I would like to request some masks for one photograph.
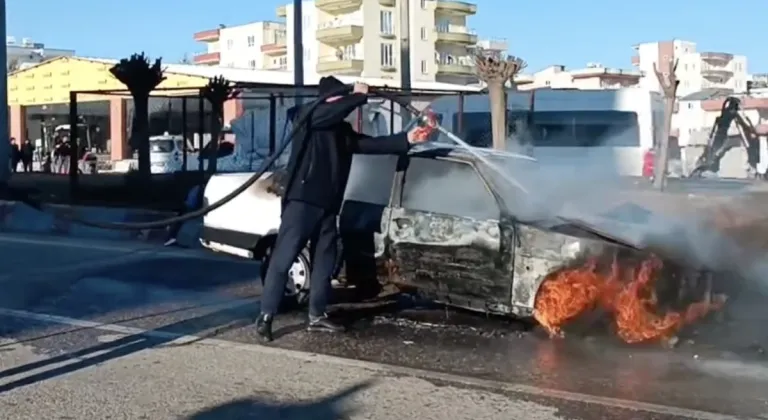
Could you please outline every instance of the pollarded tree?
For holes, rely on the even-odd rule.
[[[208,169],[211,174],[215,173],[217,169],[217,160],[218,154],[219,138],[224,122],[224,103],[229,100],[234,99],[239,95],[239,91],[224,77],[219,76],[210,79],[208,83],[203,89],[203,95],[211,104],[212,109],[211,120],[211,134],[210,147],[207,151],[211,154],[208,156],[209,162]]]
[[[520,57],[510,56],[505,57],[494,54],[488,54],[481,50],[475,56],[476,71],[479,78],[487,87],[490,102],[493,148],[498,149],[506,149],[507,130],[506,83],[510,81],[514,86],[514,77],[528,65]]]
[[[132,97],[134,104],[134,109],[130,141],[131,148],[138,150],[138,174],[148,180],[151,176],[150,153],[149,148],[149,101],[150,95],[165,79],[161,58],[156,59],[154,63],[150,63],[150,58],[143,53],[134,55],[127,59],[122,59],[109,70],[111,74],[126,86]]]
[[[664,66],[660,71],[654,62],[653,69],[665,100],[665,117],[663,134],[657,147],[655,158],[654,177],[653,185],[656,189],[663,190],[666,184],[666,179],[668,167],[669,153],[669,144],[673,115],[677,98],[677,90],[679,85],[679,81],[676,76],[676,72],[678,61],[670,58],[667,63],[659,63]]]

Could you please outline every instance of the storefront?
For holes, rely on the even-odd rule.
[[[95,91],[124,90],[125,86],[112,76],[109,70],[117,61],[113,60],[72,57],[59,57],[8,75],[9,126],[11,137],[21,140],[28,139],[39,145],[42,150],[46,149],[56,132],[69,124],[70,91]],[[90,148],[110,155],[112,160],[119,160],[131,157],[128,142],[132,103],[129,95],[109,94],[89,95],[79,94],[77,98],[78,116],[78,139]],[[173,71],[165,71],[166,80],[158,87],[180,89],[189,88],[189,91],[167,91],[162,94],[168,96],[196,95],[196,90],[205,85],[213,74],[184,74],[185,67],[198,67],[173,65]],[[171,117],[181,111],[180,98],[153,97],[150,104],[151,122],[167,118],[172,129],[179,118]],[[188,119],[192,125],[197,123],[198,99],[189,99]],[[242,107],[234,102],[225,106],[225,121],[235,118]],[[204,103],[205,112],[210,108]]]

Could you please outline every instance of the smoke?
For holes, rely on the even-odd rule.
[[[538,147],[534,150],[526,141],[512,137],[509,142],[511,152],[533,155],[538,161],[532,162],[521,159],[494,159],[492,168],[487,168],[490,176],[512,215],[520,221],[550,227],[568,221],[574,221],[641,249],[646,249],[691,267],[729,273],[746,280],[752,285],[768,291],[768,263],[757,257],[759,253],[747,247],[713,225],[714,209],[727,203],[732,204],[746,197],[738,195],[723,198],[722,192],[710,191],[711,198],[695,197],[685,192],[685,183],[717,183],[717,180],[681,180],[676,192],[660,192],[653,190],[649,180],[625,176],[629,172],[636,172],[642,164],[642,151],[616,147]],[[632,133],[614,132],[602,139],[601,146],[610,146],[614,139]],[[505,179],[511,178],[524,186],[528,194],[515,187]]]

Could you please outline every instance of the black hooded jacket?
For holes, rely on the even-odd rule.
[[[340,208],[351,168],[353,154],[406,154],[410,146],[405,132],[387,136],[373,137],[355,132],[352,126],[344,120],[353,111],[367,102],[367,96],[362,94],[351,94],[332,102],[320,104],[311,114],[299,133],[293,138],[290,157],[287,166],[287,176],[284,199],[300,201],[335,212]],[[305,114],[306,108],[294,108],[288,111],[295,123]]]

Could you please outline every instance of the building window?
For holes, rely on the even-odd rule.
[[[232,39],[228,39],[226,43],[227,47],[227,49],[232,49],[234,43]]]
[[[427,9],[427,1],[425,0],[421,0],[421,8],[425,10]]]
[[[389,43],[381,44],[381,65],[384,67],[394,67],[395,63],[394,56],[394,48],[393,44]]]
[[[428,35],[426,27],[421,27],[420,32],[421,30],[421,39],[425,41],[429,40],[428,39]]]
[[[251,69],[255,69],[256,67],[256,61],[254,60],[249,60],[249,66]]]
[[[252,35],[251,35],[247,37],[247,43],[248,47],[253,47],[255,44],[255,37]]]
[[[428,72],[427,61],[425,60],[421,60],[421,71],[423,74],[427,74]]]
[[[391,11],[380,11],[380,30],[381,34],[390,35],[394,35],[394,31],[393,14]]]

